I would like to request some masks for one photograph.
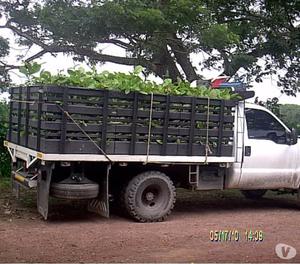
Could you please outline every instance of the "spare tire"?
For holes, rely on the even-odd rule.
[[[77,200],[86,199],[90,199],[95,198],[98,196],[99,190],[99,185],[96,183],[87,183],[83,184],[77,183],[72,184],[60,183],[52,183],[50,187],[50,195],[57,198],[68,199],[79,199]]]

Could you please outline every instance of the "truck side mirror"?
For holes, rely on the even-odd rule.
[[[287,132],[287,142],[289,145],[293,145],[297,144],[298,140],[298,135],[297,131],[293,128],[292,127],[291,132]]]

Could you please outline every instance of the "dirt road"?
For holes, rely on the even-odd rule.
[[[0,220],[0,262],[220,262],[284,262],[275,253],[275,246],[279,243],[285,243],[292,246],[298,250],[298,255],[291,260],[285,262],[300,262],[300,208],[293,198],[269,196],[261,201],[248,201],[238,194],[225,194],[218,192],[210,195],[196,193],[179,195],[175,210],[168,221],[162,223],[146,224],[137,223],[114,215],[108,220],[83,211],[81,206],[61,205],[52,206],[50,218],[47,222],[42,220],[30,203],[23,202],[22,207],[13,206],[12,202],[7,202],[7,197],[2,198],[2,212]],[[239,242],[233,241],[212,242],[210,238],[210,232],[215,230],[237,230],[240,235]],[[263,234],[263,242],[246,241],[245,230],[261,230]]]

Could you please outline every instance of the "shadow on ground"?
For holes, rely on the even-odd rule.
[[[198,214],[218,212],[254,211],[262,210],[264,211],[280,209],[287,210],[300,210],[300,203],[295,196],[289,195],[278,195],[274,192],[268,191],[266,197],[258,200],[249,200],[243,197],[241,193],[237,190],[215,191],[190,191],[178,188],[176,205],[174,209],[174,214],[179,215]],[[38,213],[36,207],[36,194],[34,191],[22,190],[20,200],[17,200],[12,194],[7,181],[2,187],[0,191],[0,218],[9,219],[19,218],[26,219],[43,219]],[[50,201],[48,222],[73,222],[92,221],[97,220],[106,221],[106,218],[101,218],[97,215],[87,211],[87,201],[68,201],[50,198]],[[111,218],[127,220],[117,207],[111,206]]]

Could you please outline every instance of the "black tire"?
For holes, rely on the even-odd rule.
[[[164,174],[160,172],[156,171],[148,171],[140,174],[133,178],[128,184],[121,195],[123,196],[123,204],[127,212],[131,217],[137,221],[142,222],[157,222],[164,221],[168,216],[171,212],[174,207],[176,199],[176,191],[172,181]]]
[[[57,198],[68,199],[75,199],[79,200],[84,199],[90,199],[95,198],[98,196],[99,190],[99,185],[95,183],[79,184],[74,184],[56,183],[52,183],[50,187],[50,195]]]
[[[241,191],[244,196],[249,199],[253,199],[253,200],[262,198],[265,194],[268,191],[266,190],[243,190]]]

